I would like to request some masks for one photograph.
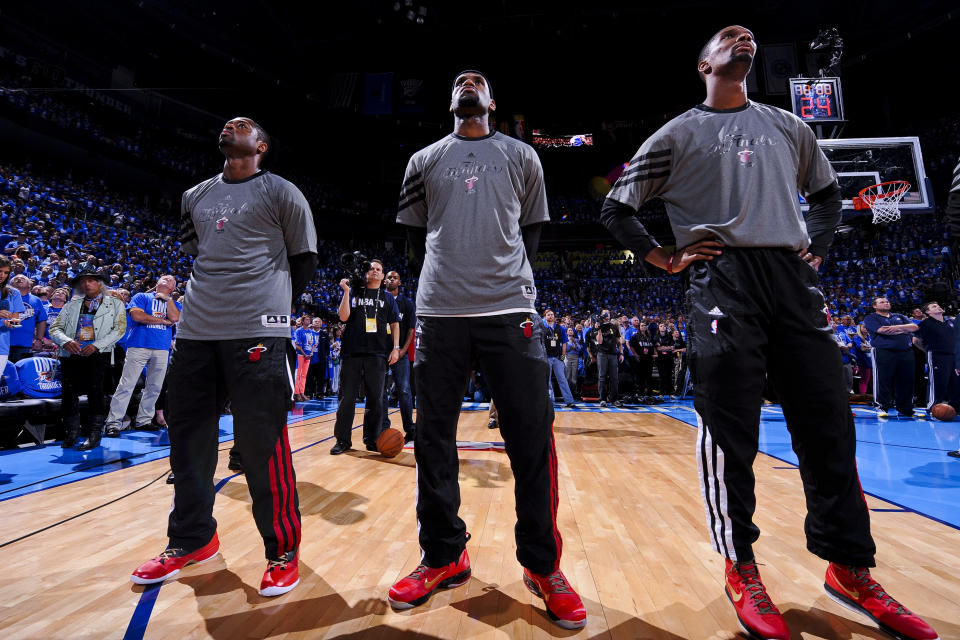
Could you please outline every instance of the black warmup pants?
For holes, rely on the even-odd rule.
[[[73,355],[60,358],[62,392],[61,403],[64,418],[79,416],[79,396],[86,393],[88,404],[88,415],[93,416],[106,416],[108,407],[105,398],[104,387],[108,369],[110,365],[110,353],[95,352],[89,356]]]
[[[334,431],[337,442],[352,444],[352,432],[356,403],[362,374],[365,388],[365,405],[363,425],[363,442],[367,445],[375,445],[381,430],[383,415],[383,391],[387,362],[386,356],[368,355],[349,355],[343,354],[340,376],[341,399],[338,407]]]
[[[912,348],[901,350],[875,348],[870,352],[873,359],[874,393],[875,400],[883,410],[888,410],[894,406],[901,415],[911,416],[913,411],[914,383],[914,358]]]
[[[327,361],[325,357],[317,362],[309,365],[307,378],[305,386],[305,394],[312,397],[323,397],[326,386]]]
[[[617,400],[619,396],[619,355],[615,353],[612,354],[608,353],[600,352],[597,355],[598,371],[598,389],[600,400],[603,401],[613,402]]]
[[[955,355],[951,353],[936,353],[929,350],[926,355],[929,379],[927,396],[925,405],[928,410],[935,404],[942,403],[948,403],[956,410],[960,409],[960,376],[956,374]]]
[[[929,380],[926,374],[927,354],[915,345],[911,347],[913,353],[914,363],[914,371],[913,375],[914,385],[914,397],[913,406],[921,407],[926,405],[926,400],[928,393]]]
[[[459,469],[456,435],[463,390],[475,357],[487,379],[497,409],[499,425],[514,476],[517,521],[515,532],[519,564],[538,574],[550,574],[558,568],[563,544],[555,521],[558,503],[557,461],[552,428],[554,413],[546,388],[549,369],[542,341],[543,323],[534,312],[478,317],[418,317],[415,369],[418,387],[418,417],[414,448],[417,464],[417,517],[424,564],[437,568],[456,561],[465,546],[466,524],[459,518],[460,494],[458,480]]]
[[[653,394],[653,380],[652,376],[653,358],[648,355],[642,355],[634,359],[633,364],[634,369],[638,395],[646,395],[648,396]]]
[[[695,262],[688,270],[687,303],[695,406],[700,422],[697,456],[710,538],[716,550],[733,561],[753,559],[752,545],[760,534],[752,519],[756,504],[753,465],[758,449],[759,425],[765,372],[779,391],[805,491],[807,511],[805,530],[808,550],[826,560],[861,566],[874,566],[875,546],[871,536],[867,506],[860,487],[855,458],[855,430],[842,377],[840,353],[828,327],[823,296],[817,287],[817,273],[792,251],[781,249],[742,249],[728,247],[715,260]]]
[[[226,399],[230,398],[236,449],[240,455],[251,497],[254,519],[264,542],[266,558],[271,559],[297,548],[300,541],[301,522],[295,478],[287,432],[287,414],[293,395],[293,380],[287,352],[293,348],[288,338],[269,337],[230,340],[202,341],[177,338],[167,375],[168,393],[167,423],[171,449],[170,459],[175,481],[174,505],[169,517],[168,533],[171,547],[180,547],[190,551],[205,545],[216,531],[216,522],[212,515],[215,493],[213,480],[217,462],[219,418]]]
[[[673,377],[674,373],[674,358],[672,354],[669,355],[658,355],[656,358],[656,363],[659,379],[658,383],[660,395],[672,395],[674,391]]]

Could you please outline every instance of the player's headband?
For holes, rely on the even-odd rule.
[[[483,72],[476,70],[471,69],[467,69],[462,71],[455,75],[454,84],[453,88],[455,88],[457,79],[465,74],[475,74],[481,76],[487,86],[488,93],[492,98],[492,91],[490,88],[490,83],[487,77]]]

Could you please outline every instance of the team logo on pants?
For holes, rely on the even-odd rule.
[[[533,334],[533,323],[529,317],[527,317],[524,322],[520,323],[520,327],[522,328],[524,337],[527,338],[531,338]]]
[[[249,360],[251,362],[259,362],[261,355],[261,353],[266,351],[267,349],[261,342],[255,346],[249,349],[248,348]]]

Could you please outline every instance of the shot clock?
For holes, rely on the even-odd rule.
[[[789,78],[792,112],[807,123],[843,122],[843,105],[840,79],[836,77],[824,77],[820,78]]]

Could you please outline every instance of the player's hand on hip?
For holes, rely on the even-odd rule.
[[[676,273],[683,270],[695,261],[708,260],[712,260],[714,256],[720,256],[725,245],[718,240],[710,239],[706,239],[694,243],[688,246],[681,248],[674,256],[672,267],[673,272]]]
[[[798,252],[798,255],[813,268],[816,270],[818,270],[823,261],[821,257],[814,254],[805,249]]]

